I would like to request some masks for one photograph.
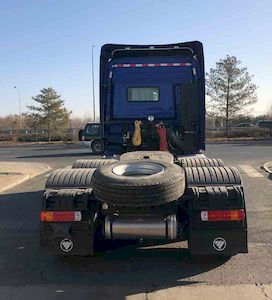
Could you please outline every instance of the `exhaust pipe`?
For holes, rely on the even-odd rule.
[[[175,240],[177,237],[177,224],[176,215],[170,215],[166,217],[160,216],[138,215],[121,215],[117,216],[112,217],[108,216],[105,219],[105,225],[104,229],[106,238],[109,239],[162,239]]]

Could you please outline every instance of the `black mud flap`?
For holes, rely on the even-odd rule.
[[[42,211],[80,211],[82,215],[82,220],[74,222],[41,222],[40,227],[40,245],[42,250],[50,254],[57,255],[62,255],[69,256],[67,255],[89,256],[94,254],[94,242],[97,232],[99,224],[98,218],[99,214],[99,206],[92,195],[92,190],[69,189],[62,189],[60,190],[46,190],[43,197],[42,206]]]
[[[62,223],[47,223],[41,224],[40,239],[40,245],[42,250],[50,254],[57,255],[69,255],[90,256],[94,254],[93,244],[94,242],[94,226],[90,224],[84,224]]]
[[[248,253],[247,238],[247,225],[245,204],[243,190],[242,186],[238,185],[236,186],[218,186],[194,187],[187,189],[192,197],[189,203],[190,218],[189,221],[189,247],[192,255],[214,255],[231,256],[240,253]],[[225,211],[232,210],[243,210],[245,214],[244,220],[234,221],[201,221],[201,211],[208,211],[210,210],[221,210]]]
[[[190,233],[190,239],[189,241],[190,251],[192,255],[217,255],[230,256],[234,255],[238,253],[248,253],[247,242],[247,230],[231,230],[227,229],[213,230],[204,229],[206,230],[192,230]]]

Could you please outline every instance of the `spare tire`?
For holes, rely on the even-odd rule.
[[[143,207],[159,205],[177,200],[183,195],[185,188],[185,171],[179,166],[168,162],[149,160],[123,160],[110,165],[102,166],[94,172],[92,179],[93,191],[96,198],[100,201],[119,206]]]

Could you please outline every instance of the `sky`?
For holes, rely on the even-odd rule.
[[[272,0],[224,0],[166,0],[149,1],[145,0],[76,0],[0,0],[0,116],[19,113],[18,92],[14,86],[20,90],[22,111],[27,112],[27,105],[34,104],[32,97],[38,94],[42,88],[53,87],[65,101],[65,106],[73,112],[73,116],[90,117],[92,113],[91,49],[94,44],[95,95],[97,110],[99,106],[99,59],[101,45],[108,43],[139,44],[154,44],[173,43],[200,40],[204,46],[206,72],[220,59],[228,55],[235,55],[254,77],[254,82],[258,87],[258,101],[251,111],[255,114],[262,114],[272,102]]]

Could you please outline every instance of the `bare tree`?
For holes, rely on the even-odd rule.
[[[257,86],[252,81],[253,76],[249,74],[246,67],[241,67],[241,62],[234,56],[228,56],[216,63],[216,68],[211,68],[209,73],[207,74],[206,87],[207,85],[208,105],[212,111],[221,115],[224,115],[226,120],[225,125],[226,134],[229,135],[229,122],[230,118],[234,117],[237,112],[239,112],[246,107],[257,102],[256,90]]]
[[[272,120],[272,103],[268,105],[267,110],[267,116],[269,120]]]

